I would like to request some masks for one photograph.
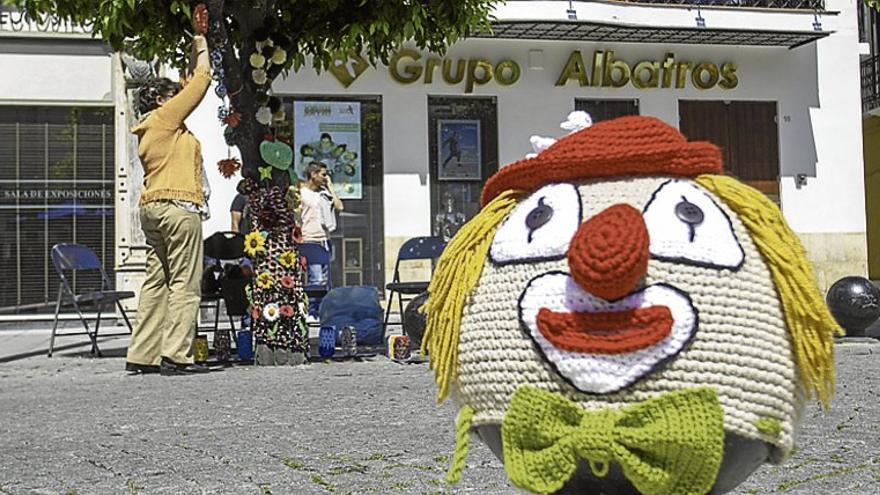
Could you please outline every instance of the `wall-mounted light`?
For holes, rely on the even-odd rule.
[[[818,14],[814,13],[814,21],[812,24],[814,30],[817,31],[822,31],[822,24],[818,17]]]
[[[799,189],[807,185],[807,175],[802,173],[800,173],[795,175],[795,184],[797,189]]]
[[[699,28],[705,28],[706,26],[705,20],[702,16],[700,11],[698,9],[697,12],[697,17],[695,17],[696,25]]]
[[[567,16],[569,20],[577,20],[577,13],[575,9],[574,9],[571,1],[569,1],[569,8],[566,10]]]

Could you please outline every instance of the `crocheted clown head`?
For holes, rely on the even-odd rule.
[[[482,195],[483,209],[447,245],[429,289],[428,325],[422,348],[430,354],[441,400],[452,393],[460,404],[459,440],[451,478],[460,477],[468,432],[475,431],[502,457],[511,482],[533,493],[554,493],[578,481],[623,483],[636,493],[659,495],[722,493],[736,486],[763,461],[780,462],[792,451],[794,432],[805,400],[814,395],[826,403],[833,391],[833,334],[840,331],[824,304],[801,246],[774,203],[757,191],[722,173],[720,151],[712,143],[687,141],[676,129],[650,117],[626,117],[597,124],[563,138],[535,157],[506,166],[488,181]]]

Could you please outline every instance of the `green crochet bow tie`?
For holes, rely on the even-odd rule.
[[[608,472],[610,461],[618,463],[626,477],[642,495],[705,495],[713,486],[722,460],[724,436],[723,414],[714,389],[700,388],[671,392],[622,409],[587,410],[559,394],[524,385],[516,391],[502,423],[503,450],[505,469],[511,481],[519,487],[538,494],[550,494],[562,488],[575,472],[581,460],[587,460],[595,476],[604,477]]]

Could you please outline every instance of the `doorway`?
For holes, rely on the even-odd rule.
[[[337,215],[337,227],[330,235],[332,253],[330,269],[332,286],[365,285],[384,287],[383,158],[383,117],[381,96],[291,96],[284,98],[287,115],[293,116],[293,140],[294,144],[307,143],[295,147],[295,166],[302,167],[306,160],[301,149],[306,145],[318,149],[326,134],[337,147],[330,151],[330,158],[320,159],[327,164],[338,194],[344,205],[344,211]],[[297,168],[298,176],[303,173]]]
[[[460,227],[480,210],[480,194],[487,179],[498,170],[497,110],[495,97],[466,97],[428,96],[429,167],[432,234],[448,241]]]

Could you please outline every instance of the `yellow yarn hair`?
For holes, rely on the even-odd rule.
[[[456,374],[460,327],[464,306],[479,280],[496,228],[516,205],[522,193],[518,191],[506,191],[495,198],[459,230],[444,250],[438,261],[436,270],[428,289],[429,297],[423,311],[427,314],[427,323],[421,346],[422,353],[428,353],[438,388],[438,401],[445,399],[449,391],[449,386]]]
[[[808,398],[814,393],[827,406],[834,391],[835,372],[834,368],[833,337],[844,333],[832,316],[818,290],[811,266],[806,257],[805,251],[798,238],[785,221],[779,208],[763,194],[731,177],[716,175],[701,175],[695,180],[702,186],[720,197],[738,216],[747,229],[770,270],[788,329],[801,381]]]

